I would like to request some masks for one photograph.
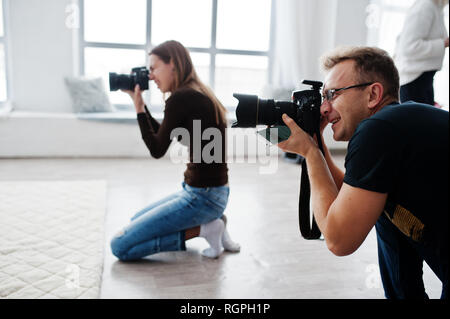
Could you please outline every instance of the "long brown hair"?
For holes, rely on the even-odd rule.
[[[159,57],[163,62],[167,64],[171,61],[173,62],[175,69],[174,80],[169,91],[172,93],[178,89],[184,87],[189,87],[207,96],[213,103],[215,109],[216,121],[217,124],[222,123],[227,125],[226,114],[227,110],[217,98],[211,89],[202,83],[195,70],[188,50],[178,41],[170,40],[172,41],[167,41],[157,46],[150,51],[149,55],[153,54]]]

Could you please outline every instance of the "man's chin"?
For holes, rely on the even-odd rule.
[[[333,139],[336,141],[342,142],[349,141],[349,139],[347,139],[343,136],[341,136],[343,135],[338,133],[340,132],[334,132],[333,130]]]
[[[337,132],[333,130],[333,138],[335,141],[339,141],[340,136],[339,135]]]

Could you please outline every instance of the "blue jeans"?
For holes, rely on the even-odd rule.
[[[376,224],[380,273],[385,293],[386,298],[391,299],[429,299],[425,291],[423,280],[423,261],[426,261],[433,271],[443,283],[441,299],[448,299],[448,246],[446,242],[429,246],[415,242],[399,231],[383,213],[378,220]]]
[[[111,242],[111,248],[114,255],[123,261],[134,260],[160,252],[169,251],[181,251],[186,249],[185,244],[185,230],[207,223],[222,216],[227,204],[229,195],[229,187],[227,186],[200,188],[187,185],[183,181],[182,186],[182,190],[150,205],[137,213],[131,220],[130,224],[120,233],[113,238]]]

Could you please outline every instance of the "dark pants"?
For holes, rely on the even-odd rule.
[[[418,103],[423,103],[431,105],[434,105],[434,95],[433,82],[436,71],[429,71],[423,73],[420,77],[413,81],[400,87],[400,97],[401,103],[408,101],[414,101]]]
[[[422,275],[423,275],[422,267],[424,259],[430,267],[442,282],[443,286],[441,298],[448,299],[448,256],[447,251],[443,251],[436,253],[437,249],[429,249],[423,245],[414,242],[398,230],[384,214],[382,214],[376,224],[378,247],[378,255],[380,272],[386,298],[391,299],[428,299],[424,286]],[[445,244],[443,250],[448,250],[448,246]]]

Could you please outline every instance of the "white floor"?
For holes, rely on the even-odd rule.
[[[16,159],[0,160],[0,180],[106,180],[108,184],[104,266],[101,293],[101,298],[355,298],[384,298],[378,272],[375,234],[373,230],[358,251],[348,257],[336,257],[327,250],[324,241],[306,241],[299,234],[297,213],[300,167],[280,159],[270,165],[278,164],[274,174],[261,174],[262,164],[236,163],[230,165],[230,199],[226,212],[230,233],[242,246],[241,252],[236,254],[226,253],[216,260],[205,259],[199,253],[207,244],[203,239],[197,238],[187,242],[187,251],[157,254],[138,262],[126,263],[118,261],[110,252],[109,242],[115,232],[125,225],[136,211],[148,204],[179,189],[183,177],[184,165],[176,165],[167,160],[148,159]],[[440,298],[441,283],[425,264],[424,279],[430,298]],[[343,155],[335,157],[339,165],[343,166]]]

